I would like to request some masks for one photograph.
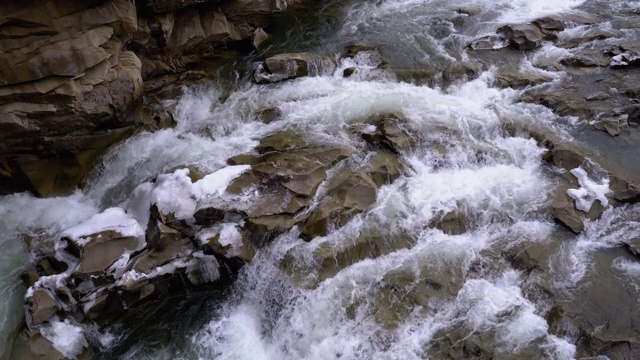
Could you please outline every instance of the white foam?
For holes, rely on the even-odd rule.
[[[95,215],[84,221],[63,231],[61,236],[69,238],[79,245],[82,246],[86,245],[91,238],[91,235],[98,234],[105,231],[114,231],[118,233],[123,237],[131,237],[142,238],[145,232],[137,221],[120,208],[109,208],[100,213]]]
[[[244,246],[242,240],[243,238],[237,223],[223,223],[211,228],[202,229],[196,236],[199,241],[203,244],[207,242],[207,240],[215,236],[218,236],[218,243],[223,247],[229,247],[225,254],[226,257],[238,256],[242,247]]]
[[[608,207],[608,199],[606,195],[610,193],[609,184],[609,178],[602,179],[600,183],[590,179],[588,173],[583,168],[579,167],[570,171],[578,180],[580,185],[580,189],[568,189],[567,194],[574,199],[576,208],[585,212],[589,212],[593,204],[598,199],[603,207]]]
[[[231,181],[252,167],[249,165],[238,165],[236,166],[228,166],[208,175],[194,183],[192,191],[198,200],[199,204],[206,203],[208,199],[221,197]]]
[[[73,324],[70,320],[66,319],[62,321],[56,317],[52,319],[45,325],[40,328],[41,334],[48,340],[52,342],[54,348],[68,358],[75,359],[82,353],[83,349],[88,347],[88,343],[83,333],[82,327]]]
[[[158,176],[154,189],[150,192],[150,198],[147,204],[156,204],[159,210],[164,214],[172,214],[177,219],[182,219],[192,216],[196,209],[197,201],[193,189],[193,185],[191,180],[188,175],[190,169],[179,169],[171,174],[165,174]]]

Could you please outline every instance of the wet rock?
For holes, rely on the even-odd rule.
[[[46,256],[38,261],[37,265],[38,271],[44,275],[52,275],[61,273],[67,270],[68,266],[66,263],[59,261],[52,256]]]
[[[363,139],[371,144],[385,148],[396,153],[410,151],[415,145],[416,141],[416,137],[415,133],[411,131],[406,121],[396,115],[388,114],[372,118],[369,122],[375,126],[375,131],[363,133],[362,135]]]
[[[507,38],[501,35],[488,35],[481,38],[475,40],[470,43],[469,46],[472,50],[495,50],[504,48],[509,46],[510,42]]]
[[[39,273],[38,272],[35,268],[31,268],[24,271],[20,274],[20,278],[25,285],[29,287],[35,284],[35,283],[40,277]]]
[[[275,151],[284,152],[295,149],[305,147],[308,143],[301,134],[292,130],[287,130],[267,136],[261,140],[259,145],[255,149],[257,152],[262,154]]]
[[[388,152],[380,151],[365,159],[365,163],[358,167],[347,167],[335,174],[329,181],[326,188],[326,194],[305,222],[300,226],[301,236],[308,241],[317,236],[325,236],[331,231],[343,226],[356,215],[362,212],[375,202],[377,195],[377,189],[382,185],[391,183],[398,178],[403,170],[403,166],[396,156]]]
[[[596,93],[585,96],[585,100],[590,101],[595,101],[606,100],[610,98],[612,96],[605,92],[599,92],[597,93]]]
[[[305,248],[292,248],[285,256],[280,265],[292,278],[297,284],[306,288],[314,288],[322,281],[332,277],[343,269],[365,259],[383,256],[397,250],[415,245],[415,239],[405,232],[395,232],[384,229],[369,228],[363,230],[352,238],[348,238],[336,243],[323,243],[314,249],[311,254],[301,253],[309,250]]]
[[[12,348],[11,359],[20,360],[61,360],[65,359],[64,355],[54,348],[52,343],[44,337],[37,331],[23,330],[17,335]]]
[[[616,200],[622,202],[635,202],[640,200],[640,184],[631,181],[627,179],[622,174],[616,175],[611,173],[609,174],[610,180],[610,188],[612,192],[611,197]]]
[[[565,30],[566,25],[559,17],[551,16],[535,19],[532,23],[546,33],[551,32],[557,32]]]
[[[536,103],[547,106],[560,116],[577,116],[589,122],[599,116],[617,116],[623,113],[631,115],[635,111],[634,102],[640,88],[640,73],[635,72],[628,68],[614,69],[607,67],[601,67],[596,71],[582,71],[587,67],[570,67],[568,76],[555,83],[527,90],[522,94],[521,101]],[[613,91],[619,95],[603,100],[596,100],[590,97],[595,94],[609,93]],[[621,109],[619,113],[612,113],[612,109]]]
[[[608,116],[603,116],[597,119],[594,123],[595,128],[606,132],[612,136],[616,136],[620,135],[621,131],[628,129],[628,124],[627,120],[628,118],[628,114],[622,114],[618,115]]]
[[[343,72],[343,77],[348,78],[355,73],[356,69],[355,67],[348,67],[350,68],[346,68]]]
[[[633,51],[626,51],[626,52],[616,55],[611,58],[610,65],[613,68],[623,67],[630,66],[636,66],[640,64],[640,53]]]
[[[563,48],[574,48],[585,43],[598,40],[603,40],[611,38],[619,38],[623,36],[623,34],[620,30],[612,29],[606,29],[599,27],[595,27],[574,37],[569,37],[565,39],[562,39],[556,43],[556,46]]]
[[[550,212],[553,217],[561,223],[569,228],[573,232],[577,234],[581,233],[584,229],[584,224],[582,218],[569,197],[566,193],[566,191],[559,191],[552,203],[551,206]]]
[[[85,243],[80,243],[67,239],[68,246],[67,250],[78,257],[80,261],[79,266],[74,270],[74,274],[79,277],[92,275],[106,272],[112,264],[122,256],[126,251],[133,251],[140,247],[140,242],[136,237],[124,236],[119,232],[111,230],[100,232],[88,236],[89,240]]]
[[[231,205],[229,209],[242,212],[250,218],[259,218],[275,215],[293,215],[309,204],[312,196],[320,185],[326,178],[326,171],[334,165],[352,154],[352,150],[340,147],[305,147],[305,142],[303,138],[292,133],[285,132],[280,134],[275,134],[263,140],[256,150],[264,153],[251,160],[253,164],[251,169],[233,180],[227,189],[230,194],[243,194],[251,189],[262,195],[239,207]],[[268,226],[272,228],[281,228],[278,226]]]
[[[266,108],[261,110],[257,112],[257,119],[262,122],[266,124],[269,124],[275,121],[276,121],[280,118],[282,114],[280,109],[276,107],[269,107],[271,108]]]
[[[194,250],[191,239],[185,237],[178,231],[169,227],[158,221],[150,221],[147,231],[147,249],[130,260],[130,268],[142,273],[146,273],[155,268],[178,258],[186,256]]]
[[[634,239],[627,240],[623,240],[623,244],[628,251],[632,254],[637,257],[640,257],[640,238],[632,238]]]
[[[280,54],[267,58],[264,63],[259,64],[254,75],[254,80],[259,83],[271,83],[289,79],[307,76],[317,76],[333,73],[336,67],[335,61],[329,57],[321,55],[309,53],[290,53],[286,54]]]
[[[369,51],[376,51],[375,47],[369,45],[365,43],[358,42],[354,42],[349,44],[343,49],[339,55],[340,58],[353,58],[357,56],[360,52]]]
[[[60,308],[53,296],[46,290],[42,289],[38,289],[33,292],[32,296],[28,297],[26,301],[27,303],[32,325],[37,325],[42,323],[52,317]]]
[[[260,47],[269,39],[269,35],[261,28],[258,28],[254,30],[253,39],[253,44],[255,48],[259,48]]]
[[[455,212],[450,212],[443,215],[437,216],[431,220],[428,226],[430,227],[434,227],[440,230],[444,233],[450,235],[457,235],[464,234],[467,230],[467,220],[465,215]]]
[[[251,241],[237,226],[233,226],[234,230],[230,232],[223,227],[215,232],[211,233],[207,236],[200,239],[204,244],[204,254],[217,254],[229,258],[237,258],[245,262],[251,262],[255,255],[256,251],[255,247]]]
[[[225,211],[223,210],[212,207],[206,207],[208,208],[198,209],[194,215],[196,225],[206,226],[210,226],[215,224],[223,220],[225,215]]]
[[[509,41],[511,47],[521,50],[531,50],[537,47],[542,42],[543,35],[540,29],[536,25],[530,24],[513,24],[511,25],[506,25],[498,29],[497,32],[504,35]]]
[[[561,60],[561,64],[565,65],[577,67],[602,67],[609,66],[611,61],[611,57],[605,53],[602,49],[581,49],[572,56]]]
[[[622,256],[628,256],[623,249],[612,249],[608,251],[598,251],[593,254],[590,264],[593,276],[589,278],[590,286],[582,286],[576,291],[575,298],[583,300],[560,303],[564,320],[578,330],[581,335],[576,344],[578,357],[595,356],[600,355],[612,358],[627,359],[634,358],[633,354],[638,354],[638,344],[640,344],[640,330],[637,325],[640,318],[640,313],[635,305],[637,296],[635,291],[629,289],[627,285],[616,277],[599,275],[611,271],[614,260]]]

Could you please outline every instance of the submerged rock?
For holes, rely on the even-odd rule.
[[[309,53],[290,53],[288,54],[280,54],[267,58],[264,63],[259,64],[254,75],[254,80],[259,83],[272,83],[284,80],[307,76],[317,76],[330,74],[334,72],[336,67],[335,61],[329,57],[321,55]]]

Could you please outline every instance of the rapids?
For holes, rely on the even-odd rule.
[[[86,338],[101,349],[98,358],[279,360],[284,359],[439,359],[459,350],[456,346],[470,339],[497,358],[575,359],[578,336],[570,323],[551,329],[546,318],[552,310],[543,288],[552,289],[557,301],[569,303],[591,294],[599,283],[615,282],[634,298],[640,298],[640,264],[619,249],[621,238],[640,237],[640,206],[609,207],[600,219],[586,224],[586,230],[578,237],[557,225],[544,211],[557,185],[558,173],[541,160],[545,149],[526,133],[514,134],[506,129],[532,126],[576,144],[577,119],[558,117],[545,107],[517,102],[521,90],[493,87],[497,68],[486,68],[479,77],[437,83],[404,74],[419,74],[422,68],[435,79],[468,59],[464,47],[472,40],[489,33],[505,23],[528,21],[544,15],[572,12],[587,14],[606,5],[590,0],[543,0],[527,1],[370,0],[326,2],[293,29],[282,23],[274,31],[275,40],[269,51],[310,50],[320,53],[334,53],[349,41],[358,40],[378,46],[393,71],[381,72],[364,63],[341,64],[334,75],[302,78],[269,85],[253,85],[245,75],[232,82],[188,87],[180,98],[166,100],[177,105],[175,128],[139,134],[109,152],[92,174],[86,187],[67,197],[38,199],[24,193],[0,197],[0,295],[0,349],[9,349],[10,340],[22,320],[25,289],[18,278],[21,271],[63,231],[109,207],[135,208],[134,188],[178,168],[194,166],[209,174],[226,167],[226,159],[252,150],[263,137],[285,129],[295,129],[316,142],[353,146],[348,130],[374,114],[401,113],[418,131],[420,140],[412,151],[401,154],[411,170],[393,183],[382,188],[373,207],[330,235],[304,243],[293,229],[260,250],[253,262],[242,270],[235,284],[218,302],[202,297],[178,306],[185,315],[157,319],[155,326],[170,335],[158,341],[144,336],[144,329],[131,333],[116,327],[105,329],[83,328]],[[412,247],[358,262],[328,277],[309,255],[320,246],[347,247],[356,235],[373,230],[389,237],[402,232],[416,240]],[[469,224],[466,233],[452,236],[426,226],[436,215],[453,212],[463,215]],[[531,275],[508,266],[502,255],[523,249],[539,253],[541,271]],[[566,56],[567,50],[547,44],[520,66],[527,71],[545,71],[534,66]],[[254,120],[254,111],[275,105],[282,111],[281,120],[266,124]],[[576,197],[589,195],[589,185],[601,192],[608,179],[584,179],[583,187],[574,191]],[[424,301],[411,300],[429,280],[444,284],[444,290],[423,290],[434,296]],[[294,277],[280,266],[288,255],[301,261]],[[479,13],[461,25],[453,24],[461,7]],[[622,22],[616,12],[622,1],[610,1],[609,22]],[[58,324],[55,340],[79,329]],[[342,78],[343,68],[356,65],[357,77]],[[387,291],[392,279],[401,285],[397,296]],[[21,237],[29,235],[32,254],[27,250]]]

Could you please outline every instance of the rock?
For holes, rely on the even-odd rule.
[[[262,44],[269,39],[269,35],[261,28],[258,28],[254,30],[253,40],[253,44],[255,48],[259,48]]]
[[[216,224],[224,219],[225,211],[212,207],[207,207],[209,208],[198,209],[194,215],[196,225],[206,226],[210,226]]]
[[[30,268],[20,273],[20,278],[25,285],[29,287],[30,287],[35,284],[35,283],[40,277],[40,276],[38,272],[35,268]]]
[[[38,325],[52,317],[60,308],[53,296],[46,290],[42,289],[36,289],[31,296],[27,298],[26,302],[27,302],[29,312],[32,325]]]
[[[39,272],[46,276],[51,275],[59,274],[67,270],[68,266],[66,263],[59,261],[52,256],[46,256],[39,261],[38,260],[37,267]]]
[[[215,229],[215,232],[209,233],[209,236],[200,238],[200,239],[204,244],[204,254],[217,254],[229,258],[236,258],[248,263],[251,262],[255,255],[256,251],[255,247],[249,238],[248,239],[242,231],[235,225],[231,226],[231,230],[229,230],[229,225],[225,224],[221,228]]]
[[[636,66],[640,64],[640,53],[635,51],[626,51],[626,52],[616,55],[612,57],[609,65],[613,68],[616,68],[628,66]]]
[[[59,351],[54,348],[52,343],[44,337],[38,331],[22,330],[16,337],[11,352],[11,359],[20,360],[62,360],[66,358]]]
[[[493,35],[488,35],[480,38],[473,41],[468,45],[470,49],[478,51],[479,50],[495,50],[504,48],[510,45],[510,40],[503,36],[498,34]]]
[[[597,129],[602,130],[606,132],[612,136],[616,136],[620,135],[621,131],[628,129],[628,124],[627,120],[628,118],[628,114],[620,114],[622,115],[606,116],[601,117],[594,122],[594,127]]]
[[[355,73],[356,69],[355,67],[348,67],[350,68],[346,68],[343,72],[343,77],[348,78]]]
[[[274,121],[278,120],[281,116],[282,114],[280,109],[276,107],[272,107],[270,108],[266,108],[261,110],[257,112],[257,119],[262,122],[266,124],[269,124]]]
[[[306,240],[310,240],[317,236],[325,236],[331,231],[343,226],[356,215],[362,212],[375,202],[377,195],[377,189],[382,185],[391,183],[398,178],[403,170],[403,166],[395,155],[384,151],[380,151],[367,158],[364,163],[357,168],[353,167],[348,167],[333,175],[326,187],[326,194],[308,218],[300,227],[301,236]]]
[[[78,3],[72,4],[57,0],[49,3],[45,10],[23,11],[23,5],[11,0],[0,4],[0,21],[3,32],[13,33],[0,47],[0,120],[4,128],[0,141],[0,158],[13,159],[25,159],[25,154],[37,154],[41,161],[48,162],[50,170],[42,172],[43,164],[37,165],[41,178],[59,178],[53,182],[61,184],[44,189],[30,176],[30,181],[41,196],[59,194],[78,186],[92,165],[92,161],[104,151],[106,147],[121,139],[116,137],[99,144],[69,142],[69,138],[105,133],[110,129],[118,129],[133,125],[132,119],[125,119],[124,113],[142,96],[141,63],[134,53],[124,50],[122,40],[128,38],[137,27],[135,6],[131,1],[113,0],[98,4]],[[13,176],[8,180],[19,189],[31,190],[30,185]],[[71,167],[72,160],[89,162],[87,167]],[[30,174],[25,165],[21,163],[22,173]],[[119,116],[122,121],[112,121]]]
[[[553,217],[561,223],[569,228],[573,232],[577,234],[581,233],[584,229],[584,224],[582,219],[571,200],[566,193],[566,191],[560,191],[552,203],[550,212]]]
[[[142,273],[146,273],[155,268],[178,258],[184,257],[195,250],[191,240],[183,236],[180,232],[165,225],[154,219],[149,222],[147,230],[147,240],[148,246],[146,250],[135,256],[130,260],[128,268]]]
[[[612,96],[605,92],[599,92],[597,93],[596,93],[585,96],[585,100],[590,101],[595,101],[606,100],[610,98]]]
[[[301,148],[306,146],[307,142],[302,135],[292,130],[286,130],[268,136],[262,139],[259,144],[255,149],[258,153],[263,154],[271,152],[286,152],[292,150]]]
[[[346,239],[335,244],[323,243],[316,247],[310,255],[310,261],[306,261],[310,254],[302,253],[310,251],[306,248],[293,248],[287,252],[279,266],[300,286],[307,288],[314,288],[324,280],[332,277],[343,269],[364,259],[380,257],[403,248],[409,248],[415,244],[415,239],[403,232],[395,232],[384,229],[371,228],[365,229],[351,239]]]
[[[565,65],[577,67],[602,67],[609,66],[612,58],[600,49],[581,49],[576,52],[573,56],[566,58],[562,59],[561,62],[564,66]]]
[[[443,215],[437,216],[433,219],[431,221],[428,226],[430,227],[434,227],[441,230],[444,233],[450,235],[459,235],[467,232],[467,220],[465,215],[454,212],[450,212]]]
[[[415,132],[411,131],[405,119],[393,114],[387,114],[372,118],[369,122],[376,126],[375,131],[371,132],[363,133],[362,136],[369,144],[380,146],[396,153],[409,151],[415,146],[416,140]]]
[[[536,25],[530,24],[513,24],[511,25],[506,25],[498,29],[497,32],[504,35],[509,41],[511,47],[521,50],[531,50],[537,47],[542,42],[543,35],[540,29]]]
[[[349,44],[340,52],[339,57],[342,58],[353,58],[361,52],[366,51],[373,51],[377,49],[367,44],[360,42],[354,42]]]
[[[563,48],[573,48],[577,47],[582,44],[593,41],[599,40],[603,40],[611,38],[619,38],[623,36],[622,31],[615,29],[606,29],[599,27],[595,27],[572,37],[567,37],[556,43],[556,46]]]
[[[5,164],[0,172],[0,195],[18,191],[32,191],[40,196],[66,195],[82,184],[93,163],[110,146],[133,134],[139,127],[164,128],[173,122],[172,113],[147,107],[144,111],[136,110],[144,99],[143,92],[158,90],[158,83],[152,78],[184,72],[207,56],[222,56],[229,41],[254,40],[257,45],[264,40],[264,28],[273,15],[301,2],[297,0],[284,2],[275,0],[218,2],[209,0],[132,2],[128,0],[114,0],[79,2],[51,0],[45,8],[36,4],[10,0],[0,3],[0,33],[5,34],[0,48],[0,164]],[[115,137],[109,132],[126,128]],[[152,81],[149,87],[143,87],[143,79]],[[313,61],[308,72],[315,73]]]
[[[551,16],[540,18],[533,21],[532,23],[546,33],[551,32],[557,32],[565,30],[566,25],[559,17]]]
[[[111,265],[117,260],[127,251],[133,251],[139,247],[139,240],[135,237],[124,236],[116,231],[107,230],[107,231],[89,235],[90,240],[85,244],[79,244],[67,238],[68,248],[66,249],[80,259],[80,264],[73,272],[78,276],[88,276],[106,272]]]
[[[626,249],[632,254],[637,257],[640,257],[640,238],[632,238],[634,239],[627,240],[623,240],[622,242]]]
[[[264,63],[259,64],[254,75],[254,80],[259,83],[272,83],[294,78],[309,76],[317,76],[334,73],[336,66],[335,61],[329,57],[310,53],[289,53],[287,54],[280,54],[267,58]]]

